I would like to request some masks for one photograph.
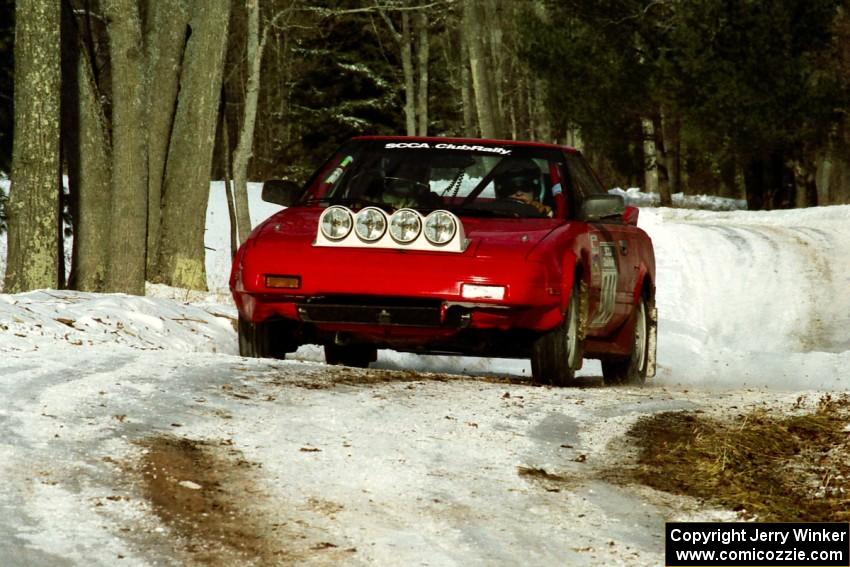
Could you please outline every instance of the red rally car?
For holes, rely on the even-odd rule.
[[[530,358],[534,381],[559,386],[571,385],[584,357],[601,359],[606,383],[640,383],[655,372],[656,328],[654,251],[649,236],[637,227],[638,209],[625,206],[621,197],[607,194],[578,150],[542,143],[452,138],[358,137],[343,145],[302,188],[288,181],[266,181],[262,198],[288,207],[260,224],[236,253],[229,285],[239,312],[239,343],[242,356],[282,358],[302,344],[322,344],[328,363],[364,367],[374,360],[379,347],[418,353]]]

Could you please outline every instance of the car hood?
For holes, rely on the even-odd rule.
[[[519,259],[525,257],[556,228],[565,222],[557,219],[521,219],[466,217],[460,217],[469,243],[464,254],[480,258],[494,258]],[[292,207],[275,214],[255,229],[253,237],[261,237],[265,242],[284,241],[291,243],[301,242],[311,244],[315,238],[318,225],[318,219],[323,209],[313,208]]]

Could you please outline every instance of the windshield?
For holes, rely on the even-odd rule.
[[[464,215],[534,218],[545,218],[557,215],[554,195],[560,194],[559,165],[563,158],[560,152],[550,149],[504,145],[475,145],[429,142],[355,141],[347,144],[331,158],[310,182],[300,204],[341,204],[354,207],[374,205],[386,209],[412,208],[422,211],[445,209]]]

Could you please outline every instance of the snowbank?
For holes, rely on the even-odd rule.
[[[746,200],[734,199],[704,195],[685,195],[681,193],[676,193],[672,195],[673,206],[677,208],[699,209],[719,211],[746,210]],[[660,196],[655,193],[642,193],[638,187],[625,190],[618,188],[610,189],[609,193],[623,196],[627,204],[640,207],[656,207],[660,205]]]
[[[666,383],[737,386],[763,385],[779,388],[815,388],[845,390],[850,388],[850,377],[846,370],[850,361],[850,294],[850,271],[850,205],[770,212],[718,212],[666,209],[642,209],[639,223],[653,238],[657,261],[657,300],[659,311],[659,382]]]
[[[220,352],[238,355],[233,326],[233,308],[213,304],[181,304],[172,300],[148,297],[138,297],[121,294],[96,294],[71,291],[47,290],[12,295],[0,293],[0,352],[49,350],[59,342],[82,347],[98,345],[118,345],[145,350],[163,350],[193,352]]]

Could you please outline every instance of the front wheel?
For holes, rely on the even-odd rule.
[[[361,345],[348,345],[326,344],[324,348],[326,363],[333,365],[342,365],[351,367],[366,368],[377,359],[377,349],[373,347]]]
[[[276,320],[253,323],[240,315],[238,321],[238,339],[240,356],[254,358],[275,358],[284,359],[287,352],[294,352],[297,348],[291,323],[286,321]]]
[[[581,367],[583,354],[582,342],[580,338],[580,286],[577,281],[572,290],[567,312],[561,324],[556,328],[537,339],[532,348],[531,364],[532,370],[532,379],[534,383],[544,384],[560,387],[575,385],[575,371]]]
[[[628,384],[639,385],[645,383],[648,368],[650,339],[647,300],[641,297],[634,311],[635,324],[634,331],[634,340],[631,354],[627,357],[606,360],[602,361],[603,378],[606,384]]]

